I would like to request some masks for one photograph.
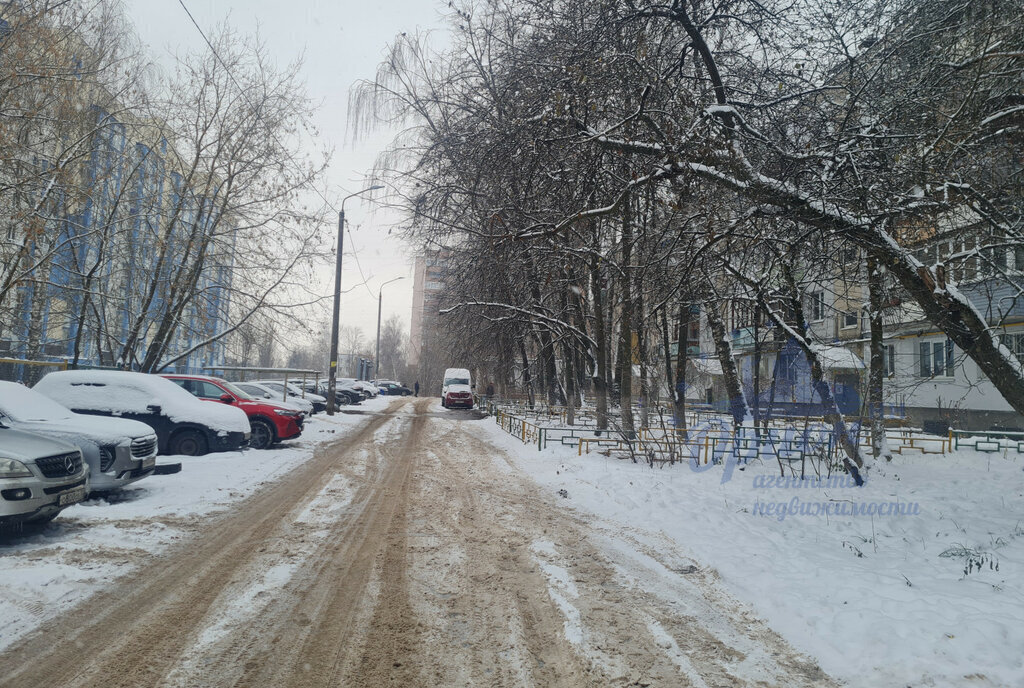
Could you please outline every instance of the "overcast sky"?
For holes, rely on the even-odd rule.
[[[434,0],[386,0],[363,2],[344,0],[185,0],[185,4],[208,36],[213,26],[225,19],[242,33],[258,32],[282,65],[303,56],[303,75],[313,100],[321,104],[314,120],[327,144],[335,149],[327,180],[330,200],[335,204],[344,195],[361,189],[375,156],[390,138],[385,133],[352,146],[346,143],[346,108],[349,88],[359,79],[372,77],[387,43],[399,32],[433,31],[435,43],[444,43],[444,24],[441,12],[448,4]],[[356,198],[344,205],[352,242],[346,234],[343,290],[363,282],[350,249],[355,248],[369,287],[353,289],[342,297],[341,323],[360,326],[372,344],[376,332],[377,294],[380,284],[400,276],[406,278],[383,288],[383,319],[398,313],[408,331],[412,297],[411,250],[386,235],[388,225],[397,219],[392,215],[376,213]],[[173,53],[204,48],[203,40],[178,0],[124,0],[127,11],[156,62],[169,66]],[[333,285],[333,263],[324,266],[321,293],[329,294]]]

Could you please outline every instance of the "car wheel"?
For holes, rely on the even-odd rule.
[[[187,429],[180,431],[174,435],[169,443],[169,450],[171,454],[176,454],[192,456],[199,456],[207,453],[208,449],[205,437],[199,431]]]
[[[249,446],[255,449],[267,449],[272,445],[275,439],[274,429],[268,421],[256,418],[250,421],[251,432]]]

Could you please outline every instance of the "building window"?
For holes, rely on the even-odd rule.
[[[859,323],[859,317],[857,311],[847,311],[843,313],[843,318],[842,327],[845,329],[857,327]]]
[[[1018,360],[1024,363],[1024,332],[1019,333],[1007,334],[1001,338],[1003,343]]]
[[[919,342],[919,377],[954,377],[954,356],[953,343],[947,339],[939,342]]]
[[[754,309],[750,304],[745,302],[733,301],[731,304],[731,319],[733,331],[755,325]]]
[[[888,377],[893,377],[895,374],[895,345],[885,345],[883,348],[883,374]]]
[[[807,314],[812,322],[820,321],[824,319],[824,309],[825,307],[824,292],[813,292],[808,294]]]
[[[778,354],[776,374],[778,379],[791,383],[795,383],[797,378],[799,361],[802,354],[795,354],[791,352],[781,352]]]

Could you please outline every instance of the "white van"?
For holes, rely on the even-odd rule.
[[[470,370],[459,368],[447,368],[444,373],[441,395],[442,405],[446,408],[460,407],[465,408],[473,408],[474,402]]]

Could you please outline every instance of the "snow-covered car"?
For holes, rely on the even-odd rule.
[[[237,407],[204,402],[172,382],[160,376],[134,372],[77,370],[53,372],[45,376],[33,388],[76,412],[91,415],[112,416],[141,421],[150,426],[157,435],[159,454],[201,455],[213,451],[235,450],[248,443],[250,426],[247,414]]]
[[[14,429],[35,433],[72,444],[79,448],[89,468],[92,492],[107,492],[116,490],[151,474],[154,470],[158,447],[157,437],[152,428],[144,423],[122,418],[108,418],[78,414],[37,391],[12,382],[0,382],[0,422]]]
[[[282,399],[282,393],[273,390],[258,383],[250,382],[234,382],[232,384],[253,397],[259,399],[265,399],[300,412],[309,418],[313,413],[313,403],[299,397],[288,397],[287,400]]]
[[[364,380],[357,381],[356,387],[368,395],[368,398],[373,398],[379,395],[379,388],[369,382]]]
[[[0,422],[0,524],[5,525],[27,522],[45,522],[53,519],[65,508],[86,498],[89,488],[89,471],[78,448],[62,441],[10,428]]]
[[[379,394],[379,389],[374,385],[366,381],[359,380],[352,378],[339,378],[338,382],[340,386],[342,382],[349,388],[353,389],[359,392],[364,399],[375,397]]]
[[[326,410],[326,398],[316,394],[305,392],[296,385],[279,380],[257,380],[256,382],[272,390],[283,398],[287,387],[287,398],[303,398],[313,404],[314,413],[318,413]]]

